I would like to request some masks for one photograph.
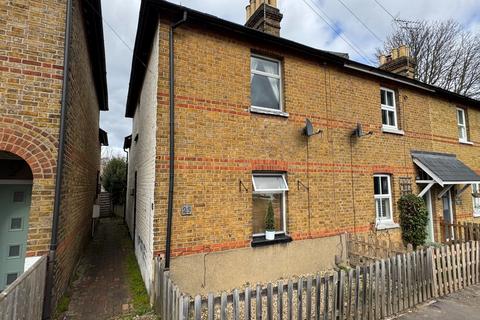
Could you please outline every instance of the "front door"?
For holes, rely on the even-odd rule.
[[[443,209],[443,218],[445,223],[448,224],[453,224],[453,213],[451,198],[451,192],[449,191],[442,197]],[[452,240],[454,236],[453,231],[453,225],[452,226],[445,228],[445,237],[447,241]]]
[[[30,208],[32,184],[4,184],[0,180],[0,291],[13,282],[24,270],[25,257],[28,231],[28,220]]]
[[[430,190],[423,196],[428,212],[427,233],[427,240],[426,238],[427,243],[433,243],[434,241],[434,233],[432,207],[431,194]]]

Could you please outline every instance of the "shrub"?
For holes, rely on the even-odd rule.
[[[127,184],[126,173],[126,162],[124,158],[114,157],[107,162],[103,171],[102,178],[102,183],[106,191],[112,194],[112,200],[114,204],[122,204],[124,203]]]
[[[409,194],[401,197],[398,202],[398,206],[400,211],[400,223],[402,231],[402,239],[406,244],[410,243],[415,248],[420,245],[424,245],[426,240],[427,234],[428,212],[425,202],[422,198],[412,194]]]
[[[265,218],[265,230],[270,231],[276,230],[275,229],[274,213],[272,201],[270,201],[268,206]]]

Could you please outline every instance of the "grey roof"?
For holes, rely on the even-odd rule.
[[[457,182],[480,182],[480,176],[462,162],[458,160],[454,154],[450,154],[418,151],[412,151],[412,157],[434,174],[436,177],[431,176],[435,180],[439,179],[443,183],[451,184]],[[428,171],[427,174],[431,175]]]

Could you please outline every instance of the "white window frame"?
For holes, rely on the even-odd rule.
[[[381,109],[387,111],[387,119],[388,117],[388,111],[393,111],[394,113],[395,126],[383,124],[383,115],[381,120],[382,124],[382,128],[387,129],[398,130],[399,127],[398,124],[397,110],[396,103],[396,95],[394,90],[383,87],[381,87],[380,90],[382,96],[382,91],[388,92],[392,93],[393,99],[393,106],[382,104],[380,99]]]
[[[474,217],[480,217],[480,198],[476,198],[472,196],[473,214]],[[480,193],[480,183],[476,184],[472,184],[472,194],[476,192],[476,193]]]
[[[256,106],[251,103],[251,110],[260,112],[273,114],[278,113],[282,115],[285,115],[283,104],[283,90],[282,67],[282,63],[280,60],[260,55],[256,54],[251,54],[250,64],[251,76],[254,74],[260,75],[277,79],[279,79],[279,105],[280,109],[276,110],[278,109]],[[270,61],[278,64],[278,69],[279,75],[260,71],[252,69],[251,64],[251,59],[254,58]],[[251,93],[251,86],[250,88],[250,95]]]
[[[464,137],[459,136],[459,142],[468,142],[468,134],[467,127],[465,110],[461,108],[456,108],[457,127],[457,131],[461,126],[463,128],[465,135]],[[459,112],[461,112],[462,116],[463,124],[460,123]]]
[[[376,221],[377,225],[382,224],[388,223],[392,223],[393,225],[393,212],[392,199],[392,195],[391,176],[387,174],[377,174],[373,175],[373,180],[375,184],[375,178],[380,178],[380,191],[381,189],[381,178],[386,177],[388,182],[388,194],[381,194],[377,195],[374,190],[374,199],[375,207]],[[384,218],[379,216],[379,209],[377,206],[377,199],[387,199],[389,200],[390,212],[390,217]],[[374,185],[374,189],[375,191],[375,187]]]
[[[286,194],[289,190],[287,182],[285,178],[285,174],[267,173],[254,173],[252,176],[253,194],[282,194],[282,210],[283,230],[274,232],[277,234],[287,234],[286,215],[287,208],[286,207]],[[285,183],[286,189],[257,189],[254,177],[259,176],[281,177]],[[264,233],[257,233],[252,235],[255,237],[262,236],[266,235]]]

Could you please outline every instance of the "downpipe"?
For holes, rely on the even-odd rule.
[[[65,143],[66,107],[67,109],[68,85],[69,62],[72,28],[72,11],[73,9],[72,0],[67,0],[66,14],[65,31],[64,58],[62,93],[60,116],[59,145],[58,149],[56,173],[55,184],[55,193],[52,224],[51,240],[48,257],[47,270],[47,274],[42,319],[51,319],[53,312],[52,299],[54,284],[54,276],[56,256],[56,252],[58,244],[58,229],[61,201],[61,189],[63,178],[64,155]]]
[[[175,144],[174,134],[175,134],[175,90],[174,86],[175,82],[174,61],[174,33],[175,29],[187,21],[187,11],[184,11],[183,18],[179,21],[171,25],[169,36],[169,80],[169,115],[170,119],[169,128],[169,183],[168,197],[167,218],[166,250],[165,253],[165,269],[169,269],[170,265],[171,249],[172,226],[173,222],[173,207],[174,185],[174,176],[175,172],[174,168],[175,160],[174,162],[175,150],[174,151]]]

